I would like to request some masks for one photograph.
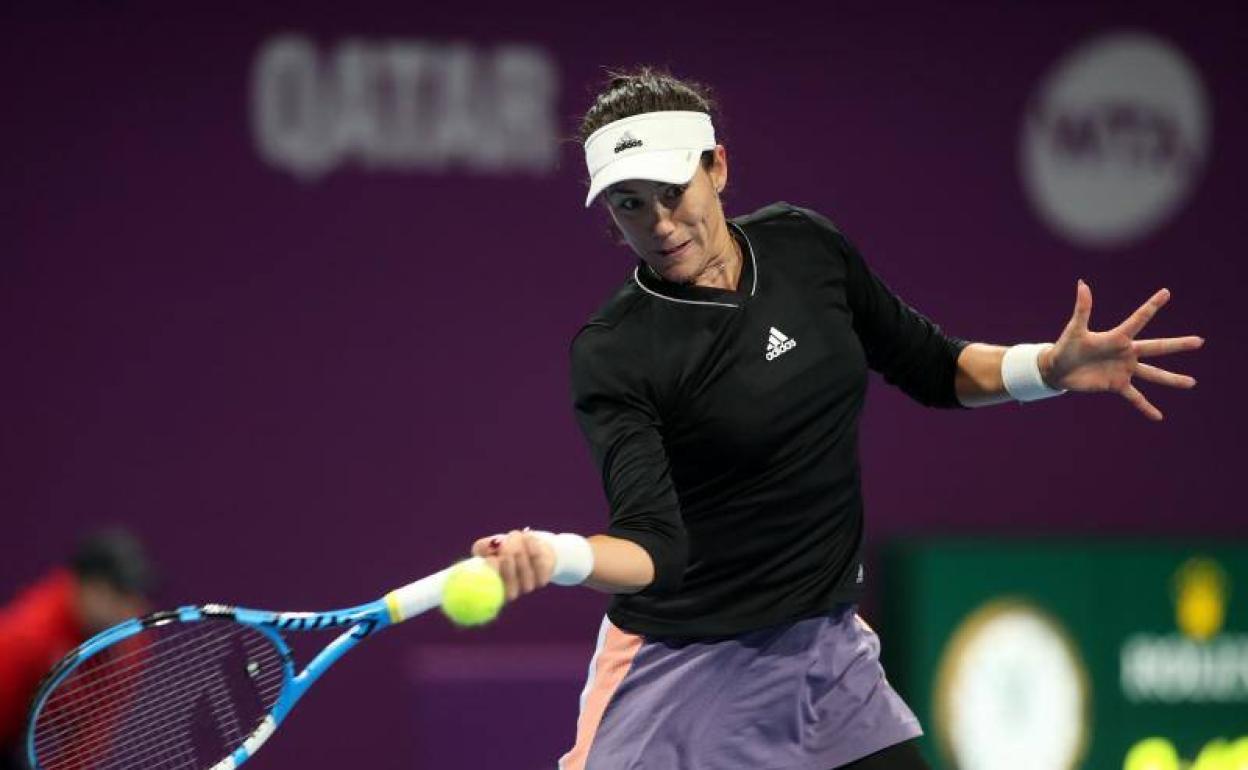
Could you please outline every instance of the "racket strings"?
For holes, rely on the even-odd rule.
[[[67,681],[61,685],[49,700],[43,714],[57,714],[39,722],[39,733],[47,735],[68,731],[76,733],[99,725],[104,720],[105,710],[89,708],[93,704],[124,702],[133,696],[144,680],[134,675],[140,669],[136,662],[119,671],[113,671],[114,665],[96,665],[92,671],[85,670],[94,660],[83,665],[83,675],[73,684]],[[223,635],[219,637],[206,637],[197,645],[185,644],[179,647],[170,647],[169,642],[178,640],[167,637],[151,645],[148,649],[161,645],[167,650],[172,650],[172,656],[167,653],[159,661],[155,656],[148,661],[152,667],[172,671],[192,660],[203,666],[217,665],[213,656],[220,653],[220,648],[229,642],[229,637]],[[180,690],[196,686],[197,680],[193,677],[185,677],[186,673],[198,672],[180,672],[186,685],[182,687],[168,686],[161,692],[167,700],[178,695]],[[72,700],[74,708],[65,708],[62,702],[66,699]],[[106,676],[95,675],[106,667],[111,672]],[[122,672],[130,676],[128,680],[118,680]],[[108,685],[102,685],[101,680],[108,680]]]
[[[143,681],[135,675],[141,670],[174,669],[189,660],[213,666],[216,660],[204,655],[205,652],[219,653],[222,646],[228,643],[231,636],[226,634],[212,635],[197,634],[194,638],[202,640],[194,644],[186,643],[185,635],[195,631],[194,627],[183,626],[168,635],[144,645],[127,654],[110,658],[108,650],[83,664],[75,675],[60,684],[48,701],[41,715],[39,725],[41,732],[48,733],[90,713],[81,708],[63,708],[62,701],[89,698],[97,702],[130,695]],[[244,637],[252,653],[268,648],[267,639],[257,649],[253,640],[257,635],[250,634]],[[280,668],[272,672],[280,679]],[[121,660],[130,659],[128,664],[122,665]],[[71,729],[77,729],[80,725],[75,723]],[[231,630],[239,627],[225,626]]]
[[[89,676],[81,679],[89,684],[79,689],[75,705],[78,716],[87,715],[87,719],[61,720],[55,725],[50,719],[46,733],[51,736],[53,727],[77,740],[60,748],[63,755],[66,749],[73,749],[79,757],[95,757],[112,744],[122,743],[115,725],[119,717],[109,709],[116,710],[121,703],[147,716],[143,719],[131,718],[125,726],[126,735],[131,736],[130,749],[149,748],[153,740],[159,740],[161,733],[150,730],[167,718],[161,710],[180,707],[186,693],[186,685],[165,689],[159,706],[154,707],[147,702],[149,693],[136,694],[136,690],[143,680],[132,680],[127,687],[119,692],[114,679],[114,686],[106,690],[92,684]],[[186,648],[186,655],[177,658],[220,652],[218,643],[216,649],[206,650],[204,646]],[[119,763],[125,759],[127,753],[121,745],[112,747],[109,757]],[[51,750],[41,752],[45,761],[55,764],[62,757]],[[184,671],[179,671],[182,683],[188,681],[193,689],[198,683],[193,670],[187,678]],[[166,658],[162,664],[168,672],[178,663]],[[80,735],[92,736],[84,740],[78,739]],[[55,710],[61,704],[51,704]]]
[[[152,712],[144,719],[135,719],[126,725],[131,739],[128,744],[115,746],[113,753],[119,762],[125,758],[127,751],[140,752],[153,747],[153,742],[158,742],[168,731],[162,732],[156,728],[167,720],[167,712],[173,712],[188,721],[194,718],[194,714],[186,711],[187,696],[204,695],[196,692],[197,681],[192,677],[187,685],[161,690],[162,702],[150,709],[147,703],[139,703],[138,710]],[[216,714],[230,718],[232,725],[222,725],[224,734],[230,744],[236,744],[243,738],[232,710],[219,708],[228,705],[228,699],[223,697],[218,682],[209,682],[208,700]],[[74,724],[73,730],[83,732],[93,732],[97,738],[76,747],[84,755],[92,754],[110,741],[118,742],[110,734],[110,730],[100,730],[107,721],[97,718],[89,721]],[[274,694],[280,690],[281,676],[280,671],[269,677]],[[145,693],[143,698],[150,698],[152,693]],[[194,654],[203,654],[203,649]],[[203,673],[197,671],[183,673]]]
[[[126,639],[102,651],[95,657],[81,664],[81,672],[92,671],[91,685],[97,687],[133,674],[133,670],[153,659],[165,654],[172,646],[174,654],[180,654],[185,650],[176,646],[180,641],[182,635],[194,631],[193,627],[181,624],[168,627],[168,631],[157,637],[153,630],[146,631],[152,635],[141,640]],[[64,689],[64,682],[58,690]],[[107,674],[99,673],[107,669]]]
[[[163,758],[171,753],[180,758],[190,753],[190,766],[196,766],[193,742],[170,743],[164,739],[169,733],[163,734],[155,728],[163,722],[159,721],[132,725],[131,740],[119,742],[112,750],[112,762],[120,767],[139,766],[152,766],[152,758],[158,755]],[[227,699],[222,697],[216,686],[210,684],[211,693],[207,699],[213,715],[220,717],[230,717],[228,724],[217,723],[217,727],[221,729],[227,745],[237,744],[246,736],[241,733],[237,720],[228,710],[220,707],[228,705]],[[187,730],[190,722],[199,716],[193,711],[188,714],[180,714],[173,719],[175,729],[174,733]],[[176,700],[166,706],[166,710],[172,710],[180,705]]]
[[[110,724],[106,707],[98,709],[79,706],[79,710],[95,715],[96,719],[75,724],[75,732],[95,736],[86,743],[70,744],[79,756],[96,758],[107,750],[107,757],[119,766],[134,766],[129,760],[139,761],[141,766],[150,766],[157,752],[166,758],[171,747],[165,745],[169,736],[186,735],[195,715],[187,700],[206,697],[210,711],[216,715],[216,726],[231,746],[242,739],[232,708],[223,708],[231,705],[221,677],[205,677],[205,673],[221,656],[223,647],[229,643],[229,638],[223,634],[210,648],[205,645],[186,646],[186,653],[172,663],[168,657],[162,664],[166,685],[147,689],[132,703],[124,703],[131,713],[124,725],[117,727]],[[260,682],[262,700],[266,689],[271,691],[269,702],[280,688],[280,665],[269,669],[274,672],[268,676],[269,687]],[[251,654],[269,649],[268,641],[252,632]],[[104,703],[97,687],[89,702]],[[181,660],[200,660],[200,664],[187,668]],[[107,704],[117,704],[117,698],[110,691]],[[221,723],[226,716],[232,719],[233,725]],[[167,682],[180,682],[172,688]],[[183,744],[181,753],[185,754],[187,746]],[[54,755],[51,759],[54,765],[57,759]],[[259,640],[259,651],[254,645]]]
[[[35,724],[33,741],[40,770],[121,770],[125,768],[204,768],[216,763],[240,744],[276,702],[286,676],[283,656],[268,637],[253,628],[234,623],[213,621],[152,627],[118,645],[125,651],[111,656],[107,650],[83,663],[60,683],[45,702]]]
[[[108,756],[123,767],[128,759],[138,759],[166,748],[160,744],[170,735],[185,734],[194,715],[187,701],[205,697],[227,742],[234,745],[243,737],[221,678],[204,675],[221,656],[223,646],[229,643],[228,637],[223,636],[210,645],[186,646],[186,653],[171,664],[168,659],[161,664],[168,682],[178,682],[177,686],[151,687],[135,696],[131,693],[132,703],[125,702],[132,713],[123,728],[113,729],[109,724],[107,711],[87,709],[84,713],[95,714],[95,719],[74,723],[74,733],[95,736],[86,743],[80,742],[74,746],[82,757],[99,755],[102,748],[109,748]],[[267,677],[268,687],[260,682],[261,698],[266,689],[275,694],[280,688],[280,666]],[[104,697],[97,688],[92,695],[93,702],[99,702]],[[116,703],[119,697],[108,691],[108,703]],[[267,641],[260,640],[260,652],[268,648]],[[189,668],[181,660],[200,661]],[[254,657],[256,651],[254,644],[248,644]],[[233,724],[222,722],[227,716]],[[123,732],[127,739],[118,736]]]

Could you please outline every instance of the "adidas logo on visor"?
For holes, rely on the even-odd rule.
[[[788,337],[774,327],[770,327],[769,334],[766,350],[766,360],[771,361],[788,352],[797,346],[797,341]]]
[[[614,153],[619,153],[625,150],[643,146],[643,142],[635,137],[627,130],[614,147]]]

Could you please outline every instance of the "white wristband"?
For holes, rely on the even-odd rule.
[[[1023,344],[1015,345],[1007,349],[1002,361],[1001,372],[1005,388],[1011,397],[1020,402],[1027,402],[1061,395],[1065,390],[1051,388],[1044,382],[1039,369],[1038,359],[1041,353],[1052,346],[1049,342],[1040,344]]]
[[[563,533],[557,534],[545,531],[527,530],[532,534],[537,536],[552,546],[556,560],[551,582],[558,585],[569,586],[579,585],[589,577],[594,568],[594,554],[591,545],[585,537],[571,533]]]

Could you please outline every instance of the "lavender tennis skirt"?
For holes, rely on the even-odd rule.
[[[830,770],[923,733],[915,716],[888,683],[878,661],[879,639],[851,605],[842,605],[831,614],[715,641],[691,642],[651,639],[625,632],[604,618],[580,703],[576,746],[559,760],[559,770]]]

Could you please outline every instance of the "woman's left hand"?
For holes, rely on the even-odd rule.
[[[1151,420],[1162,420],[1164,415],[1131,383],[1134,377],[1170,387],[1187,389],[1196,386],[1194,377],[1168,371],[1139,361],[1140,359],[1199,349],[1205,340],[1198,336],[1137,340],[1137,335],[1170,298],[1169,289],[1160,290],[1114,329],[1095,333],[1087,328],[1093,303],[1090,287],[1080,279],[1077,286],[1076,302],[1072,317],[1054,346],[1041,354],[1038,364],[1044,381],[1052,387],[1081,392],[1118,392]]]

